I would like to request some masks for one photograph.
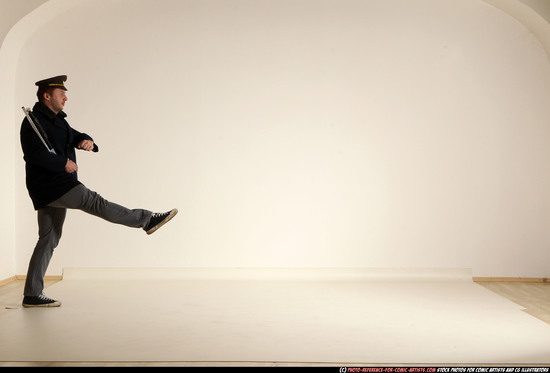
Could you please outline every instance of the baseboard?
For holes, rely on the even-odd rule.
[[[22,280],[26,280],[26,275],[16,275],[3,280],[0,280],[0,286],[3,286],[8,284],[14,281]],[[59,275],[55,276],[46,276],[45,275],[44,280],[49,281],[47,280],[54,281],[58,281],[63,279],[63,276]]]
[[[63,275],[64,280],[148,280],[231,280],[272,281],[279,280],[302,281],[434,281],[464,281],[473,282],[470,269],[380,269],[358,268],[63,268]]]
[[[44,278],[44,280],[62,280],[64,276],[60,275],[46,275]],[[27,275],[16,275],[16,280],[26,280]]]
[[[550,278],[534,278],[514,277],[473,277],[473,281],[476,282],[514,282],[535,283],[550,283]]]
[[[17,279],[16,276],[12,276],[12,277],[2,280],[0,280],[0,286],[3,286],[8,284],[16,280]]]
[[[535,283],[550,283],[550,278],[536,278],[514,277],[474,277],[471,279],[475,282],[512,282]],[[14,281],[26,279],[26,275],[16,275],[0,281],[0,286],[6,285]],[[59,281],[63,279],[63,275],[58,275],[54,276],[45,276],[45,280]]]

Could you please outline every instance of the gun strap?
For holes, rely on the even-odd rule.
[[[29,115],[30,115],[35,125],[39,131],[46,143],[49,148],[49,149],[53,149],[53,147],[49,140],[48,136],[46,132],[39,121],[37,117],[31,112],[33,111],[29,111]]]
[[[35,123],[35,120],[33,120],[34,115],[31,116],[31,110],[24,107],[22,107],[22,109],[26,116],[27,120],[32,128],[35,132],[43,144],[48,150],[51,153],[56,154],[55,150],[53,148],[49,142],[47,143],[43,135]],[[43,128],[41,127],[42,132],[44,132],[44,135],[47,137]],[[36,124],[40,125],[39,123]]]

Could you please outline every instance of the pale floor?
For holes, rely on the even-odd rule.
[[[240,366],[445,365],[527,365],[550,366],[550,283],[498,282],[430,284],[406,283],[373,283],[365,284],[322,283],[320,288],[305,282],[292,283],[268,282],[192,282],[149,287],[146,281],[131,286],[126,282],[47,281],[46,295],[61,296],[64,305],[58,310],[24,309],[20,307],[23,281],[17,280],[0,287],[0,319],[1,331],[0,366]],[[25,334],[31,335],[30,325],[38,328],[37,332],[52,333],[51,338],[26,338]],[[171,286],[176,286],[184,300],[174,298],[173,305],[157,301],[170,299]],[[78,338],[69,334],[71,330],[87,327],[88,341],[80,330]],[[130,331],[145,338],[144,346],[139,339],[120,336]],[[163,324],[162,320],[171,323],[177,322],[186,335],[180,335],[177,329]],[[102,285],[119,293],[126,293],[128,298],[113,297]],[[148,322],[137,327],[127,319],[132,318]],[[19,352],[26,348],[34,350],[36,354]],[[173,346],[185,346],[185,353]],[[95,302],[91,308],[86,302]]]
[[[508,281],[478,281],[477,283],[493,292],[514,302],[523,307],[525,312],[549,324],[550,324],[550,282],[530,282]],[[20,302],[24,284],[24,280],[16,280],[0,287],[0,304],[2,305]],[[51,285],[61,280],[46,280],[46,288]]]

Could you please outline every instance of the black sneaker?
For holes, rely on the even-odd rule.
[[[61,306],[61,302],[50,298],[46,296],[42,294],[38,296],[24,296],[23,303],[22,301],[22,306],[27,308],[34,307],[57,307]]]
[[[171,211],[163,213],[153,213],[153,214],[147,226],[143,228],[146,232],[149,235],[153,233],[158,229],[169,221],[178,213],[178,209],[172,209]]]

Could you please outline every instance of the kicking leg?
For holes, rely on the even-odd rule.
[[[52,202],[49,206],[69,208],[72,209],[79,209],[92,215],[100,217],[112,223],[124,225],[129,227],[142,228],[149,234],[152,233],[171,219],[177,212],[176,208],[167,213],[154,213],[148,210],[142,209],[129,209],[123,206],[108,201],[95,192],[90,190],[83,185],[79,185],[72,189],[56,201]]]

